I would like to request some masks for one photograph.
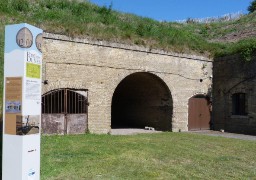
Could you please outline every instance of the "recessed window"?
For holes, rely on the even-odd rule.
[[[244,93],[236,93],[232,95],[232,114],[235,115],[247,115],[246,108],[246,94]]]

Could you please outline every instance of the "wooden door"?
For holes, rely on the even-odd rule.
[[[198,97],[194,97],[189,99],[189,106],[188,125],[188,130],[205,130],[210,129],[210,112],[209,103],[207,99],[203,97],[197,98]]]

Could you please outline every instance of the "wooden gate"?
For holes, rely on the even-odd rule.
[[[205,130],[210,129],[210,107],[209,102],[206,97],[202,97],[193,97],[189,99],[189,106],[188,125],[188,130]]]
[[[87,123],[88,95],[87,90],[62,89],[61,89],[57,89],[47,93],[42,96],[42,129],[43,133],[48,134],[79,134],[87,132]]]

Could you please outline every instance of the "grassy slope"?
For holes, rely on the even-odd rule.
[[[256,26],[256,13],[245,16],[239,20],[232,22],[228,22],[205,24],[185,24],[162,22],[155,21],[148,18],[144,18],[129,14],[125,14],[118,12],[112,11],[111,8],[99,7],[90,3],[73,0],[10,0],[8,1],[0,1],[0,57],[1,61],[0,66],[0,77],[2,77],[3,63],[4,25],[25,22],[26,22],[41,28],[45,31],[71,36],[82,37],[89,37],[95,39],[101,39],[116,42],[120,42],[130,44],[135,44],[153,48],[163,49],[167,51],[172,51],[180,53],[190,53],[199,54],[212,57],[236,53],[242,53],[247,58],[256,48],[256,37],[245,38],[235,43],[224,43],[219,42],[219,38],[226,36],[232,33],[241,31],[245,27],[254,31]],[[0,99],[2,94],[0,91]]]
[[[45,1],[41,0],[36,1],[22,0],[15,0],[17,1],[1,2],[0,7],[0,13],[3,15],[1,19],[6,18],[16,23],[23,22],[27,22],[39,27],[40,27],[46,31],[61,34],[65,34],[69,36],[76,36],[81,37],[88,36],[95,39],[101,39],[113,41],[123,42],[131,44],[137,44],[157,48],[179,52],[187,52],[191,51],[198,52],[208,52],[211,48],[205,40],[199,36],[189,33],[186,28],[178,25],[174,23],[161,23],[153,20],[132,15],[119,13],[105,7],[100,8],[100,7],[87,3],[81,3],[64,0]],[[28,2],[34,2],[31,4]]]
[[[256,177],[256,145],[254,141],[246,141],[231,139],[183,133],[163,133],[159,134],[149,134],[130,136],[91,135],[63,136],[42,136],[41,180],[66,179],[72,179],[76,180],[85,179],[252,179]]]
[[[69,36],[88,37],[96,39],[101,39],[126,43],[143,45],[148,47],[164,49],[170,51],[185,53],[194,53],[213,56],[217,54],[221,54],[230,53],[230,49],[233,49],[234,44],[221,43],[213,43],[209,41],[239,30],[245,27],[255,27],[256,13],[244,17],[237,21],[221,23],[201,24],[183,24],[163,22],[159,22],[148,18],[144,18],[129,14],[124,14],[113,11],[109,8],[97,6],[87,2],[83,2],[67,0],[12,0],[0,2],[0,18],[11,23],[27,22],[42,28],[46,31],[61,34],[65,34]]]
[[[243,16],[237,20],[224,22],[220,22],[204,24],[196,24],[190,28],[190,29],[192,33],[196,33],[209,41],[220,41],[224,42],[228,40],[224,38],[230,35],[239,34],[245,32],[250,31],[256,32],[256,13],[252,13],[247,15]],[[236,40],[243,39],[246,37],[243,38],[238,36]]]

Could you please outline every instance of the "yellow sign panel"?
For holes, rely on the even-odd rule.
[[[40,65],[36,64],[28,63],[26,65],[26,77],[31,78],[41,79],[40,78],[40,73],[41,75],[40,69],[41,69]]]

